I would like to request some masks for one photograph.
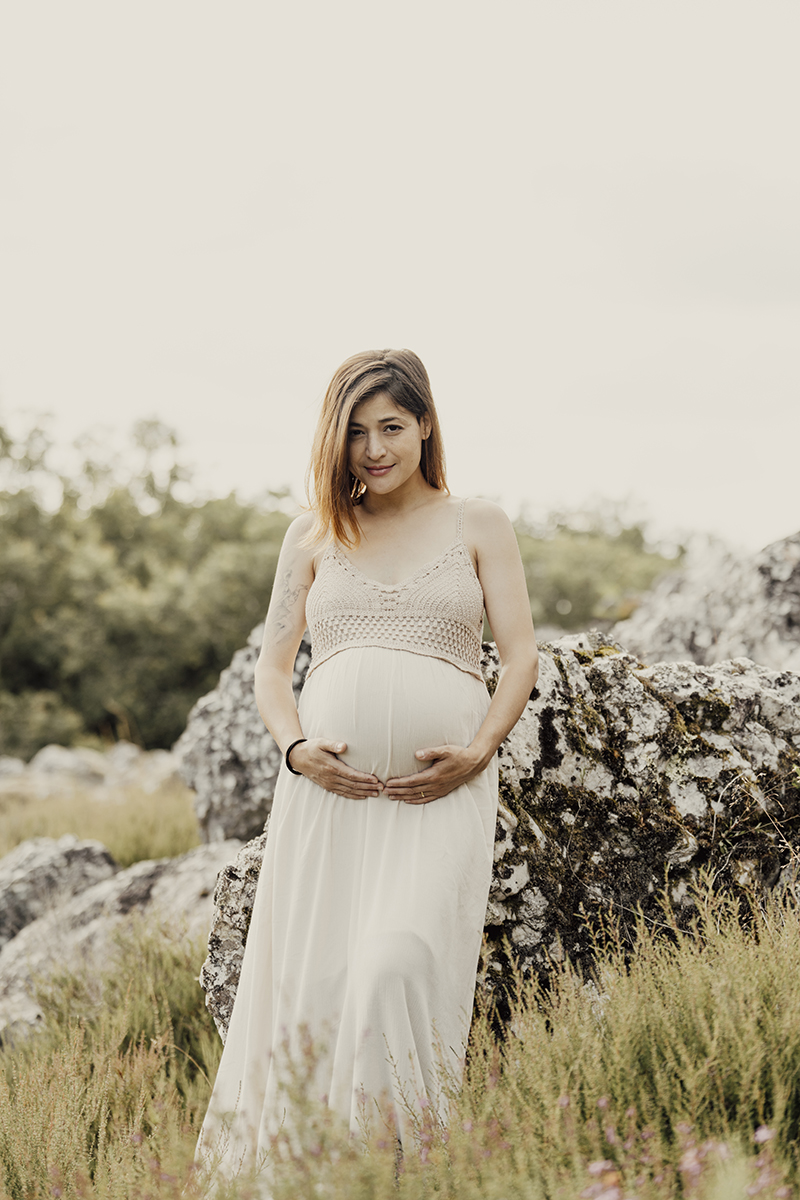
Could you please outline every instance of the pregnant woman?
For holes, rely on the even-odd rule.
[[[259,1168],[285,1115],[280,1081],[282,1055],[298,1053],[307,1032],[322,1046],[314,1089],[357,1130],[365,1117],[387,1123],[402,1143],[409,1139],[409,1111],[426,1102],[441,1114],[441,1073],[458,1074],[465,1051],[491,871],[497,800],[497,748],[519,717],[536,681],[537,654],[524,576],[511,523],[494,503],[453,498],[446,487],[441,436],[427,373],[417,355],[406,350],[359,353],[339,367],[325,395],[311,461],[312,509],[292,523],[282,548],[256,673],[256,695],[262,718],[284,754],[232,1019],[198,1153],[222,1178]],[[484,608],[503,666],[491,702],[479,666]],[[306,625],[312,638],[312,662],[297,710],[292,691],[293,664]]]

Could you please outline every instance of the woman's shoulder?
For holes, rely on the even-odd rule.
[[[316,518],[313,510],[307,510],[302,512],[292,520],[287,530],[285,537],[287,541],[298,543],[308,539],[314,528],[316,523]]]
[[[320,545],[318,540],[313,537],[316,523],[315,514],[310,511],[304,511],[292,520],[284,536],[282,551],[282,555],[298,565],[304,563],[310,566],[320,552]]]
[[[467,499],[464,505],[463,532],[463,539],[473,557],[477,569],[488,561],[508,562],[518,554],[516,534],[509,518],[501,506],[493,501],[478,497]]]
[[[459,504],[463,504],[465,534],[468,530],[472,536],[494,536],[501,532],[506,532],[513,529],[511,522],[503,508],[495,502],[481,497],[469,497],[462,500],[455,498]]]

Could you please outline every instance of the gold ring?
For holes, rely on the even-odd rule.
[[[422,799],[426,798],[425,797],[425,794],[423,790],[422,789],[420,794]]]

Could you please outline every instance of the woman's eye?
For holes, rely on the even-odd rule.
[[[349,432],[349,437],[352,439],[362,434],[364,432],[359,429],[351,429],[347,432]]]
[[[396,432],[401,430],[402,426],[392,424],[394,425],[388,425],[384,427],[385,432]]]

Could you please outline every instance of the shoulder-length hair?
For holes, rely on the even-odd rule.
[[[349,425],[357,405],[379,393],[387,393],[397,406],[410,412],[419,421],[427,415],[431,427],[429,437],[423,441],[420,465],[423,477],[434,488],[447,492],[444,452],[440,428],[427,372],[419,357],[409,349],[362,352],[347,359],[336,371],[326,392],[316,430],[307,477],[307,490],[316,521],[308,539],[312,542],[331,538],[347,547],[356,546],[360,538],[355,509],[367,489],[349,470]]]

